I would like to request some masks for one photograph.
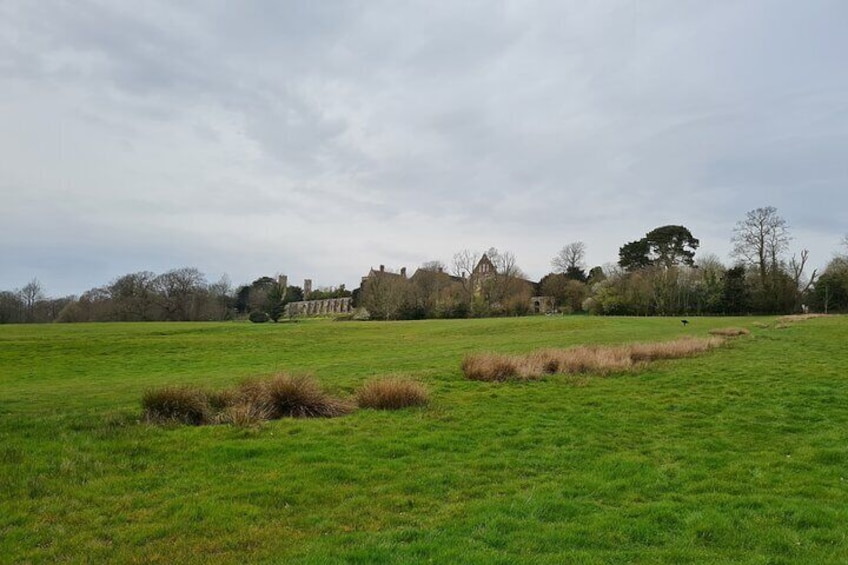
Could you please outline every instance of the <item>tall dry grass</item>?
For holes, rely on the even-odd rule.
[[[502,381],[511,380],[517,378],[519,374],[516,358],[510,356],[492,353],[466,355],[463,359],[461,366],[464,374],[469,380],[492,381]]]
[[[416,406],[425,406],[429,401],[429,393],[423,385],[417,382],[400,378],[386,378],[369,382],[357,391],[356,398],[358,406],[362,408],[393,410]]]
[[[750,334],[750,332],[747,328],[731,327],[726,328],[718,328],[710,330],[709,333],[712,335],[726,337],[736,337]]]
[[[349,404],[326,393],[313,378],[305,376],[295,376],[285,373],[280,373],[269,379],[253,379],[242,382],[236,389],[236,396],[241,402],[256,405],[268,412],[270,420],[285,417],[334,417],[349,413],[352,408]]]
[[[145,421],[156,423],[174,422],[195,425],[225,423],[240,426],[252,426],[266,420],[288,417],[304,418],[309,417],[334,417],[349,413],[354,408],[351,404],[327,394],[311,377],[279,374],[267,379],[249,379],[232,388],[219,391],[208,391],[195,386],[168,386],[145,392],[142,401]]]
[[[466,378],[473,380],[497,382],[512,380],[528,380],[541,378],[545,375],[560,374],[578,375],[583,374],[605,375],[630,371],[655,360],[684,358],[699,354],[719,346],[724,341],[719,337],[701,338],[687,338],[668,342],[642,343],[614,346],[579,346],[566,349],[549,349],[539,350],[526,355],[506,355],[491,353],[469,354],[463,359],[461,368]]]
[[[832,315],[828,314],[818,313],[813,313],[811,314],[799,314],[789,315],[783,316],[778,319],[779,322],[787,323],[805,321],[811,319],[831,317]]]
[[[191,425],[201,425],[209,423],[214,419],[214,411],[210,404],[208,392],[196,386],[182,385],[173,385],[145,391],[142,398],[142,404],[144,420],[150,423],[179,423]]]

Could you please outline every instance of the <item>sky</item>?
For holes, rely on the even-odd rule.
[[[567,242],[584,241],[588,267],[617,261],[619,247],[664,224],[684,225],[702,242],[698,254],[713,253],[729,264],[733,228],[752,208],[774,206],[789,225],[793,253],[808,248],[813,266],[824,267],[848,230],[848,2],[779,0],[521,1],[179,1],[3,0],[0,4],[0,290],[19,288],[36,277],[50,296],[77,294],[131,272],[197,266],[212,283],[224,274],[236,285],[264,275],[287,274],[291,284],[310,277],[316,286],[356,285],[372,266],[412,270],[426,261],[441,260],[449,267],[455,252],[493,248],[512,252],[528,277],[537,280],[551,270],[550,261]]]

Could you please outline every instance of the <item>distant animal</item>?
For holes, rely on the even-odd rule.
[[[683,326],[687,326],[689,322],[688,320],[684,319],[682,320],[681,321],[683,325]]]

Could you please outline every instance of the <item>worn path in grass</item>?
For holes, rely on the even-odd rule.
[[[569,317],[395,323],[205,324],[122,324],[0,327],[0,561],[227,562],[469,562],[602,563],[643,562],[840,563],[848,561],[848,367],[847,318],[813,319],[781,329],[753,327],[754,319],[696,319],[685,329],[677,319],[593,318]],[[360,411],[338,420],[280,420],[253,431],[222,426],[161,428],[138,424],[140,395],[149,386],[193,382],[225,387],[246,376],[267,375],[282,369],[308,371],[337,394],[350,394],[370,377],[401,372],[427,383],[434,400],[428,408],[394,412]],[[465,381],[458,370],[462,354],[478,350],[522,353],[545,347],[671,339],[728,326],[749,327],[753,334],[698,358],[658,363],[642,373],[603,378],[552,377],[539,382],[494,384]]]

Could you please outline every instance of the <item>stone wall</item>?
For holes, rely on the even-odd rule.
[[[311,300],[295,302],[290,303],[285,306],[284,315],[288,317],[303,316],[301,317],[316,316],[330,316],[334,315],[347,314],[352,312],[352,298],[347,297],[345,298],[340,298],[320,300]]]

